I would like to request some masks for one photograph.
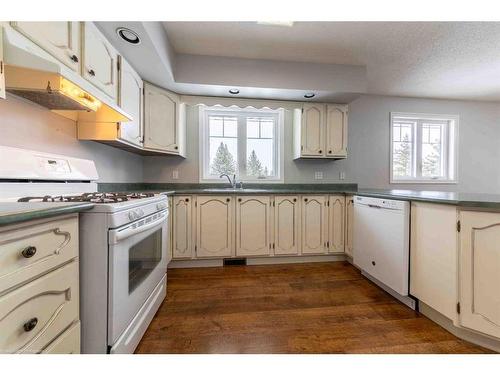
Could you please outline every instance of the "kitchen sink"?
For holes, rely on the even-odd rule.
[[[264,193],[269,191],[264,189],[260,189],[234,188],[206,188],[208,189],[203,189],[203,192],[212,193]]]

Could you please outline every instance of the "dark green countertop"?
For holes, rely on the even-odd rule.
[[[0,202],[0,226],[8,225],[26,221],[44,218],[56,216],[73,213],[91,209],[94,205],[93,203],[49,202]]]
[[[358,189],[356,184],[245,184],[245,189],[232,189],[220,184],[176,184],[168,183],[108,184],[99,184],[99,191],[148,191],[170,195],[207,194],[228,195],[263,194],[336,194],[356,195],[398,200],[415,201],[446,204],[465,207],[500,209],[500,194],[464,193],[436,191],[398,190],[366,189]]]

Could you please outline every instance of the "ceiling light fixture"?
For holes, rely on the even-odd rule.
[[[239,94],[240,93],[239,89],[230,89],[229,92],[230,94],[235,95]]]
[[[315,93],[306,93],[305,95],[304,93],[304,98],[310,99],[311,98],[315,97]]]
[[[125,41],[131,44],[137,45],[141,43],[141,42],[140,38],[138,34],[132,30],[131,30],[127,28],[121,27],[116,29],[117,34]]]
[[[292,27],[294,23],[294,21],[257,21],[257,24],[273,26],[290,27]]]

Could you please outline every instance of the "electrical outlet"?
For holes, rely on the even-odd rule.
[[[345,180],[345,172],[343,171],[342,170],[339,174],[339,179],[341,180]]]
[[[178,170],[174,170],[172,173],[172,178],[174,179],[178,179],[179,177],[179,172]]]
[[[319,171],[316,171],[315,174],[315,178],[316,180],[320,180],[323,179],[323,172]]]

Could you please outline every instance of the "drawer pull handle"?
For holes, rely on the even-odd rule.
[[[36,326],[38,322],[38,320],[36,317],[31,319],[23,325],[25,333],[33,330]]]
[[[34,256],[35,255],[37,251],[36,247],[32,246],[27,246],[22,252],[22,256],[26,258],[30,258]]]
[[[79,61],[78,57],[74,54],[69,58],[73,61],[73,62],[78,63]]]
[[[88,72],[88,74],[94,77],[95,75],[95,71],[93,69],[89,69]]]

